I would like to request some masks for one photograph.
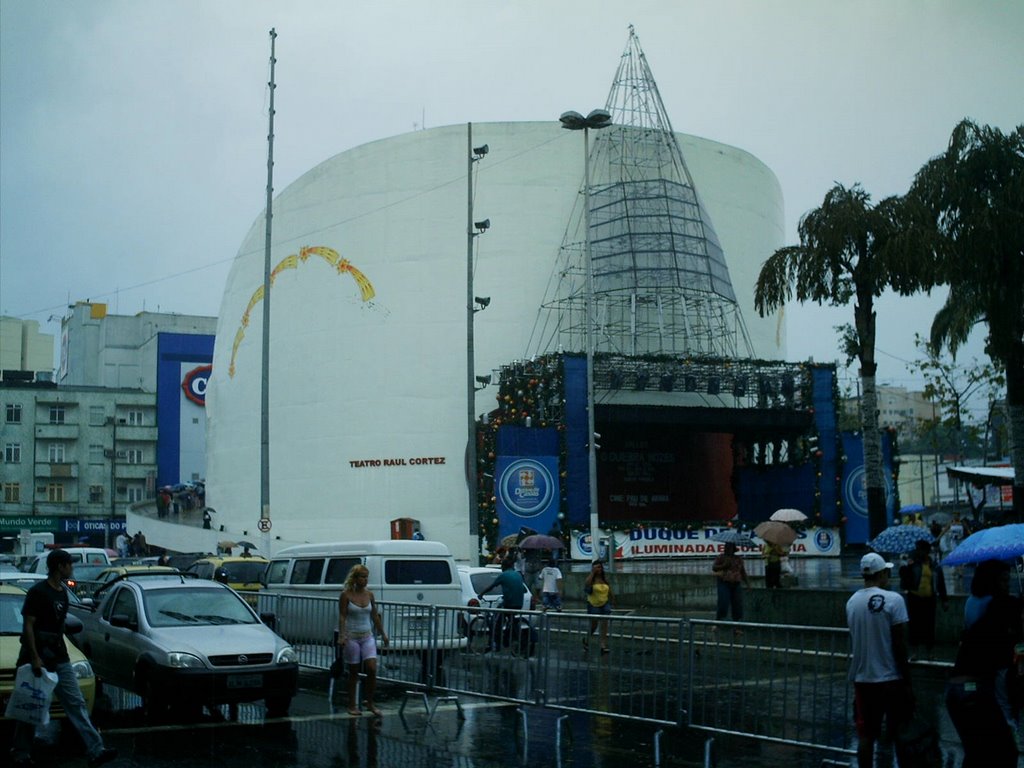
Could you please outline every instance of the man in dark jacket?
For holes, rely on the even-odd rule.
[[[938,601],[941,597],[944,609],[949,605],[943,570],[932,557],[930,544],[924,540],[918,540],[915,549],[908,563],[900,568],[900,580],[905,596],[909,618],[909,643],[912,660],[916,656],[919,646],[924,645],[928,658],[932,658],[935,639],[935,621]]]

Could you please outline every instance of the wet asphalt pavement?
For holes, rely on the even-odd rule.
[[[760,768],[767,765],[800,768],[851,764],[850,756],[688,729],[665,728],[659,737],[655,726],[575,713],[558,725],[559,711],[460,697],[463,718],[453,702],[440,702],[433,718],[429,718],[420,695],[406,697],[401,687],[383,686],[378,699],[383,718],[348,716],[342,691],[328,699],[326,673],[319,672],[302,675],[302,688],[287,719],[266,720],[262,704],[240,705],[236,721],[226,707],[216,712],[173,713],[166,723],[147,725],[136,696],[108,688],[94,719],[109,744],[121,753],[111,766],[125,768],[170,768],[174,766],[206,766],[220,768],[443,768],[508,768],[512,766],[584,768],[646,768],[650,766],[703,766],[708,737],[715,738],[711,750],[718,768]],[[941,729],[946,765],[958,765],[962,756],[940,700],[944,676],[925,669],[918,674],[915,686],[920,704]],[[75,736],[64,733],[56,749],[38,745],[35,762],[42,768],[87,765],[83,756],[68,760],[69,754],[81,755]]]

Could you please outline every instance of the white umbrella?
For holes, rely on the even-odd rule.
[[[796,509],[788,508],[784,508],[778,510],[771,515],[768,520],[780,522],[803,522],[808,519],[807,515]]]

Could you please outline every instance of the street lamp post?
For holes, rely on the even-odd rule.
[[[563,128],[570,130],[582,130],[584,134],[584,168],[585,172],[584,193],[585,260],[586,271],[585,304],[585,337],[587,397],[588,443],[588,480],[592,558],[599,559],[599,528],[595,415],[593,363],[594,352],[593,309],[594,299],[593,266],[591,246],[589,193],[590,194],[589,130],[611,126],[611,114],[604,109],[595,109],[585,117],[577,111],[566,111],[559,118]],[[613,558],[613,548],[609,546],[609,558]]]
[[[116,403],[115,405],[115,415],[106,419],[112,429],[112,446],[110,454],[110,517],[104,529],[104,546],[109,548],[110,538],[110,526],[113,522],[116,516],[116,483],[117,449],[117,435],[118,419],[116,415]]]

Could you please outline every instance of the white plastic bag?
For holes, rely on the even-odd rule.
[[[57,674],[44,669],[41,676],[36,677],[31,664],[25,664],[17,668],[14,687],[6,708],[5,717],[24,722],[34,726],[46,725],[49,721],[50,702],[58,680]]]

